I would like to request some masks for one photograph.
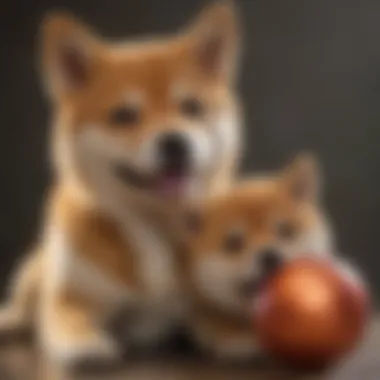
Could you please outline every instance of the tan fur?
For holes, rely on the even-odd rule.
[[[43,255],[40,251],[36,251],[27,255],[19,265],[17,272],[15,274],[10,287],[8,296],[9,302],[2,306],[0,310],[0,326],[11,332],[15,330],[17,331],[21,328],[25,328],[30,327],[31,321],[34,317],[35,305],[37,301],[39,290],[39,280],[41,275]]]
[[[129,241],[132,237],[123,237],[119,227],[113,220],[99,210],[89,207],[82,203],[76,201],[75,197],[71,197],[69,192],[64,192],[55,196],[60,200],[54,211],[53,219],[60,220],[61,226],[65,231],[65,235],[69,236],[73,249],[86,260],[97,263],[104,273],[113,277],[121,284],[139,289],[142,285],[137,276],[138,270],[136,267],[136,261],[132,253],[134,249],[133,244]]]
[[[317,190],[317,175],[313,161],[307,157],[299,159],[289,168],[276,176],[261,177],[243,181],[224,195],[215,198],[193,212],[192,218],[197,218],[197,230],[186,233],[190,249],[183,264],[184,273],[193,302],[193,328],[196,338],[215,355],[225,358],[244,359],[258,352],[254,336],[251,315],[251,311],[254,304],[254,291],[251,296],[241,292],[241,285],[260,276],[259,258],[262,250],[268,247],[275,248],[288,260],[301,255],[318,255],[328,257],[333,251],[331,232],[322,208],[318,205]],[[241,231],[243,241],[240,248],[230,252],[225,246],[225,240],[231,231]],[[279,221],[291,224],[296,234],[288,240],[279,236],[276,226]]]
[[[41,345],[55,362],[70,366],[84,359],[106,360],[118,358],[119,349],[103,327],[118,310],[125,308],[137,316],[135,325],[128,326],[131,340],[148,342],[160,338],[173,320],[179,317],[182,303],[174,267],[174,252],[176,248],[175,215],[188,200],[187,192],[180,200],[162,199],[150,190],[139,190],[121,183],[110,170],[116,159],[132,166],[142,172],[154,173],[155,168],[140,158],[146,145],[153,142],[156,136],[166,132],[180,131],[191,137],[195,147],[204,153],[218,155],[213,158],[197,159],[196,183],[200,185],[200,198],[224,191],[232,181],[239,152],[239,110],[235,98],[233,81],[238,32],[236,18],[231,7],[223,3],[208,8],[189,29],[171,38],[124,44],[109,43],[69,15],[51,14],[42,25],[41,68],[53,110],[51,155],[55,171],[55,183],[46,204],[45,223],[39,246],[20,269],[9,301],[0,314],[0,332],[23,328],[31,323],[30,302],[38,295],[38,303],[32,302],[32,309],[37,312],[37,329]],[[141,110],[140,120],[132,125],[113,125],[109,114],[120,105],[133,105],[137,102]],[[180,114],[179,103],[183,96],[197,96],[206,109],[206,115],[198,121]],[[214,153],[213,144],[223,149]],[[208,48],[216,41],[216,50]]]

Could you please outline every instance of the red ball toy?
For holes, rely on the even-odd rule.
[[[268,353],[290,365],[305,368],[322,368],[334,363],[356,346],[362,337],[366,327],[369,315],[369,297],[364,285],[361,281],[352,276],[348,275],[330,262],[305,258],[296,260],[282,268],[263,288],[254,309],[254,328],[260,343]]]

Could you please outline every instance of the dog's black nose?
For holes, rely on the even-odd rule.
[[[189,158],[189,150],[188,143],[186,139],[182,134],[176,133],[171,133],[162,136],[158,143],[158,151],[164,167],[169,168],[183,168],[187,166]]]
[[[269,275],[273,273],[278,269],[281,267],[284,262],[283,256],[281,254],[277,249],[273,248],[267,248],[260,252],[260,256],[259,258],[261,270],[263,271],[264,275]]]

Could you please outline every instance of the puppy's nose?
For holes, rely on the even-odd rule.
[[[182,168],[188,164],[189,156],[189,150],[188,143],[185,137],[178,133],[171,133],[165,135],[161,137],[158,143],[158,150],[164,166],[167,167]]]
[[[267,248],[262,251],[261,251],[259,260],[261,269],[265,275],[269,275],[273,273],[277,270],[283,265],[284,261],[283,257],[279,251],[277,249],[273,248]]]

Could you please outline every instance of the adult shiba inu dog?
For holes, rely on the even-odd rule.
[[[35,319],[41,345],[54,360],[69,366],[87,359],[114,359],[120,353],[117,345],[102,326],[122,307],[131,313],[126,334],[129,344],[149,344],[161,338],[181,312],[182,302],[180,287],[173,266],[173,255],[176,247],[174,215],[187,201],[223,192],[232,180],[239,151],[239,112],[234,90],[234,80],[239,41],[238,23],[234,9],[225,3],[218,3],[206,9],[190,27],[170,38],[127,43],[112,43],[105,41],[69,15],[52,14],[43,22],[41,64],[53,111],[51,153],[55,177],[45,210],[44,226],[37,248],[22,264],[12,282],[11,293],[0,314],[0,328],[1,332],[24,329]]]
[[[311,156],[299,156],[287,169],[276,175],[249,180],[245,180],[226,193],[206,202],[204,206],[197,207],[186,216],[185,235],[190,246],[183,263],[183,271],[188,291],[192,299],[192,316],[191,323],[196,339],[213,354],[224,359],[246,359],[258,352],[252,329],[252,321],[251,310],[255,295],[262,282],[286,261],[302,254],[331,259],[334,247],[331,230],[318,196],[319,178],[316,162]]]

